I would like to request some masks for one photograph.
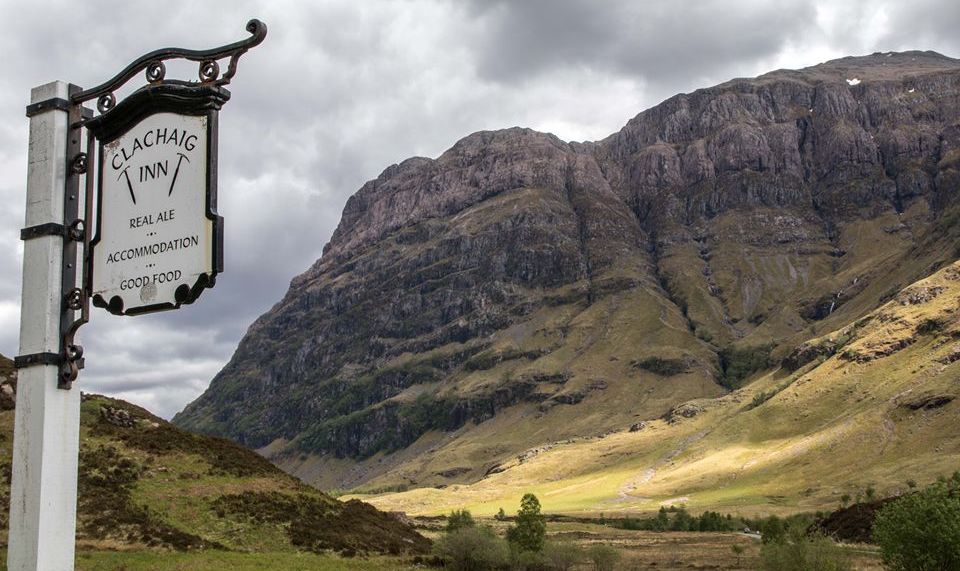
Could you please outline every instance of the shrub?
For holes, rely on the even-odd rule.
[[[795,530],[779,542],[764,543],[761,552],[761,568],[770,571],[846,571],[852,569],[850,562],[840,547],[830,539],[820,536],[806,537],[801,530]]]
[[[520,509],[517,516],[515,525],[510,528],[507,533],[507,540],[521,551],[529,551],[538,552],[542,550],[546,535],[546,522],[544,516],[540,513],[541,509],[539,501],[535,495],[528,493],[523,496]]]
[[[571,542],[563,542],[552,541],[545,543],[543,550],[543,558],[548,568],[558,571],[568,571],[581,562],[584,558],[584,554],[579,546]]]
[[[468,510],[465,509],[461,510],[454,510],[447,518],[446,532],[450,533],[466,527],[474,527],[476,524],[471,514]]]
[[[593,566],[594,571],[613,571],[622,556],[619,551],[609,546],[597,544],[588,548],[587,555]]]
[[[698,519],[697,530],[702,532],[715,531],[728,531],[730,528],[729,522],[727,522],[719,512],[704,511]]]
[[[547,567],[547,563],[544,554],[540,552],[519,550],[516,546],[511,546],[510,557],[510,568],[515,571],[541,571]]]
[[[506,567],[510,561],[510,553],[509,548],[505,541],[497,537],[490,527],[482,526],[474,526],[459,529],[451,533],[446,534],[434,542],[434,554],[444,560],[449,568],[461,571],[481,571]]]
[[[739,568],[742,556],[745,551],[745,547],[739,544],[734,544],[730,546],[732,552],[737,558],[736,564]]]
[[[763,544],[779,544],[784,542],[786,538],[786,530],[782,520],[778,516],[772,515],[761,523],[760,530]]]
[[[751,409],[755,408],[761,405],[771,398],[776,395],[776,391],[772,391],[768,392],[760,392],[754,395],[750,405]]]
[[[685,372],[688,368],[684,360],[680,359],[660,358],[662,357],[653,356],[644,359],[631,362],[632,367],[643,369],[662,376],[673,376]]]
[[[887,567],[895,571],[960,570],[960,478],[956,473],[952,481],[940,481],[923,490],[906,495],[884,507],[878,514],[873,527],[873,539],[880,547],[883,560]]]
[[[698,531],[698,520],[692,516],[687,512],[686,508],[682,506],[676,508],[670,507],[676,511],[670,526],[670,531]]]
[[[851,341],[856,333],[855,329],[844,334],[839,336],[833,340],[834,350],[841,348]]]
[[[725,348],[719,352],[720,361],[722,372],[721,384],[728,388],[733,389],[739,388],[747,377],[756,372],[772,366],[771,353],[773,345],[760,345],[739,348],[730,346]]]
[[[944,323],[943,320],[935,318],[926,318],[916,326],[916,333],[919,335],[942,331],[944,327]]]

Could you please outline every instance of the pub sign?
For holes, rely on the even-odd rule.
[[[93,303],[115,313],[128,315],[175,308],[195,300],[205,288],[213,286],[216,275],[223,270],[223,221],[216,211],[217,112],[227,96],[223,90],[202,89],[173,85],[147,92],[132,104],[129,115],[115,115],[115,125],[93,126],[99,141],[99,179],[97,223],[91,243],[91,291]]]

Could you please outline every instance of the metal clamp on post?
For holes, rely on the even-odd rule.
[[[17,369],[27,368],[33,366],[45,366],[49,365],[56,366],[60,366],[63,360],[61,355],[57,353],[47,352],[15,356],[14,360],[14,364]]]
[[[65,361],[64,355],[50,352],[44,352],[15,356],[14,363],[15,368],[20,369],[35,366],[63,366]],[[82,370],[84,367],[84,360],[82,357],[82,347],[76,347],[77,351],[67,357],[67,361],[74,361],[78,369]]]
[[[55,110],[65,111],[69,111],[71,104],[68,100],[61,98],[52,98],[29,105],[26,108],[26,115],[28,118],[33,117],[42,113]]]
[[[85,222],[81,219],[77,219],[68,227],[58,223],[46,223],[21,229],[20,238],[23,241],[48,236],[58,236],[67,239],[83,243],[85,234]]]
[[[23,241],[46,236],[58,236],[62,237],[66,236],[66,230],[63,224],[55,223],[46,223],[28,227],[21,229],[20,238]]]

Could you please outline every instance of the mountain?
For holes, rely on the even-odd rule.
[[[81,408],[81,421],[77,537],[79,546],[106,550],[148,548],[183,551],[199,549],[242,551],[339,551],[350,555],[360,552],[399,553],[428,551],[430,543],[402,521],[357,500],[341,502],[306,485],[283,472],[253,452],[227,440],[188,433],[134,405],[98,395],[83,394]],[[0,406],[0,472],[5,475],[0,484],[2,543],[6,543],[14,411]],[[12,362],[0,356],[0,400],[15,383]]]
[[[843,58],[798,71],[782,70],[673,97],[633,118],[618,132],[598,142],[568,143],[548,134],[518,128],[470,134],[436,159],[414,158],[390,167],[350,198],[322,258],[292,282],[286,296],[251,326],[233,357],[204,394],[173,419],[183,428],[224,436],[251,447],[306,481],[326,488],[399,489],[479,482],[527,452],[618,431],[651,419],[676,416],[681,402],[731,399],[747,382],[751,388],[812,340],[855,323],[902,290],[958,257],[957,190],[960,183],[960,62],[930,51]]]

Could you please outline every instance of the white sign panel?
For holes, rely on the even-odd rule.
[[[216,237],[215,217],[209,216],[209,175],[208,154],[210,117],[157,112],[145,118],[124,134],[103,146],[101,151],[98,232],[94,239],[91,292],[97,305],[107,305],[113,312],[134,313],[177,307],[184,301],[192,301],[191,292],[211,280],[218,269],[214,250]]]

